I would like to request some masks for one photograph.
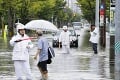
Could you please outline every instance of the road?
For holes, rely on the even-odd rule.
[[[109,57],[106,53],[105,55],[106,52],[101,52],[97,55],[93,54],[92,51],[82,51],[78,48],[71,48],[71,53],[69,54],[61,53],[61,49],[57,48],[54,48],[56,55],[54,59],[51,61],[53,61],[51,65],[50,63],[48,66],[49,76],[49,80],[115,80],[111,77],[110,70],[109,61]],[[13,62],[11,60],[11,56],[12,52],[1,52],[0,59],[1,66],[0,67],[0,80],[16,80],[13,66]],[[31,56],[30,57],[30,63],[32,72],[33,80],[39,80],[41,76],[41,75],[36,65],[37,63],[38,62],[34,60],[33,57],[36,51],[36,45],[30,52]],[[83,33],[79,38],[79,47],[81,44],[82,38],[84,34],[81,30],[81,33]],[[47,36],[46,35],[51,43],[51,39]],[[24,79],[24,76],[23,77]]]

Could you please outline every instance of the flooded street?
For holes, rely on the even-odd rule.
[[[12,50],[12,48],[9,43],[10,38],[4,37],[6,38],[0,37],[0,52],[8,52]]]
[[[55,48],[56,56],[53,60],[53,63],[49,65],[48,66],[49,76],[50,80],[114,80],[110,75],[110,70],[108,61],[108,57],[107,57],[103,55],[95,55],[91,53],[80,52],[75,49],[71,49],[71,54],[64,54],[60,52],[61,50],[57,48]],[[2,52],[0,58],[0,80],[15,80],[15,75],[13,66],[13,62],[11,60],[11,52]],[[32,72],[34,79],[32,80],[39,80],[40,76],[40,74],[38,68],[36,67],[37,61],[33,60],[33,54],[31,54],[31,58],[30,59]]]
[[[49,77],[50,80],[114,80],[113,75],[113,73],[111,73],[112,68],[109,65],[109,58],[108,53],[104,52],[101,52],[97,55],[93,54],[93,52],[91,51],[82,51],[78,48],[71,48],[71,52],[72,53],[68,54],[61,53],[61,49],[57,48],[54,48],[56,55],[56,56],[53,60],[52,64],[50,64],[48,65]],[[4,42],[4,41],[1,37],[0,42],[0,64],[0,80],[16,80],[14,70],[13,63],[11,59],[12,55],[12,47],[10,47],[9,43],[9,39]],[[38,62],[33,59],[33,55],[35,54],[36,50],[36,45],[30,52],[31,56],[30,57],[30,62],[33,78],[33,80],[39,80],[41,76],[41,75],[36,65],[37,63]],[[49,40],[50,42],[52,41],[50,40]]]

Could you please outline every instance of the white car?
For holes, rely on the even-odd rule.
[[[70,47],[76,47],[77,49],[78,45],[78,36],[79,36],[81,35],[77,35],[74,29],[68,29],[70,33]],[[59,31],[53,34],[52,46],[54,47],[58,47],[59,45],[59,37],[62,30],[59,30]],[[62,46],[62,45],[61,44],[61,46]]]

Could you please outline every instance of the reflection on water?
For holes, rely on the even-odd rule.
[[[5,38],[1,37],[0,38],[0,75],[9,75],[7,74],[11,75],[13,75],[11,74],[15,71],[13,71],[14,69],[13,68],[13,64],[11,58],[11,52],[8,52],[12,50],[12,48],[9,43],[10,38],[4,37]]]
[[[80,60],[78,60],[80,64],[78,65],[80,65],[80,69],[83,70],[88,70],[89,68],[89,64],[90,58],[82,57],[80,58],[78,59]]]
[[[115,70],[114,64],[110,64],[110,76],[114,79],[115,77],[114,72],[114,68]]]
[[[115,80],[120,80],[120,72],[115,72]]]
[[[11,54],[9,53],[1,53],[0,56],[0,75],[12,75],[12,72],[14,72],[13,69],[13,64],[11,60]]]
[[[1,52],[5,51],[9,51],[8,52],[12,50],[12,48],[9,43],[10,38],[8,38],[4,37],[6,38],[0,37],[0,50]]]
[[[108,60],[106,56],[102,56],[94,55],[91,57],[90,64],[90,69],[92,72],[93,73],[101,75],[102,78],[114,79],[113,76],[110,75],[114,73],[109,72],[111,71],[109,63],[107,60]]]

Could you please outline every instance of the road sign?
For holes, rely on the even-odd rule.
[[[100,15],[100,26],[104,26],[104,15]]]
[[[104,15],[105,11],[104,13],[104,9],[103,9],[101,10],[100,11],[100,15]]]
[[[104,20],[104,15],[100,15],[100,20]]]
[[[102,3],[100,6],[100,9],[104,9],[104,5]]]

